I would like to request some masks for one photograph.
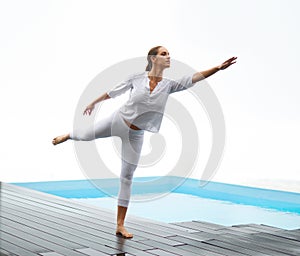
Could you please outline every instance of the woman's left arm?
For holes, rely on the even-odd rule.
[[[192,83],[195,83],[200,81],[214,74],[220,70],[223,70],[227,68],[233,64],[237,63],[236,62],[237,57],[232,57],[224,62],[220,65],[207,70],[198,72],[194,74],[192,79]]]

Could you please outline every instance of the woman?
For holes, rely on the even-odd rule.
[[[126,230],[124,226],[124,222],[129,202],[131,191],[131,186],[133,175],[139,160],[143,142],[144,134],[144,130],[158,133],[162,119],[164,110],[169,94],[186,89],[192,86],[197,82],[214,74],[220,70],[224,70],[236,62],[237,57],[232,57],[220,65],[204,71],[195,73],[191,76],[186,76],[176,81],[167,79],[162,76],[165,69],[170,67],[170,56],[168,50],[162,46],[158,46],[151,49],[147,55],[148,64],[144,73],[133,75],[108,92],[98,98],[86,107],[83,114],[91,115],[97,103],[118,96],[130,89],[130,96],[127,102],[117,111],[107,118],[98,122],[95,126],[94,130],[80,131],[74,131],[71,133],[59,136],[53,139],[52,143],[56,145],[70,139],[87,141],[99,138],[114,136],[119,136],[122,141],[122,163],[120,179],[120,188],[118,198],[118,205],[116,234],[126,238],[131,238],[134,236]]]

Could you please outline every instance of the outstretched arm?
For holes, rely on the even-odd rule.
[[[195,83],[200,81],[214,74],[220,70],[223,70],[227,68],[233,64],[237,63],[236,62],[237,57],[232,57],[224,62],[220,65],[204,71],[198,72],[194,74],[192,79],[192,83]]]
[[[91,115],[92,112],[96,104],[100,102],[110,98],[110,96],[106,93],[105,93],[102,95],[86,107],[86,109],[85,109],[83,114],[86,115],[86,114]]]

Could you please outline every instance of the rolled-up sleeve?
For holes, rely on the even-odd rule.
[[[110,96],[108,97],[114,98],[124,93],[128,90],[132,88],[132,78],[130,78],[120,83],[112,89],[107,92],[107,94]]]
[[[188,76],[183,76],[183,77],[170,83],[170,89],[169,93],[172,93],[180,91],[185,90],[197,84],[192,82],[193,75],[186,75]]]

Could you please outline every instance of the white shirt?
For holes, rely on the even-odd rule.
[[[124,93],[128,90],[130,90],[130,95],[128,101],[118,110],[123,118],[140,129],[152,132],[158,132],[162,121],[164,111],[169,94],[186,89],[194,85],[192,82],[192,76],[185,76],[177,80],[173,80],[164,78],[159,82],[150,94],[150,80],[148,77],[148,72],[145,72],[137,74],[131,76],[126,80],[117,85],[114,89],[113,89],[106,93],[112,98],[113,98]]]

